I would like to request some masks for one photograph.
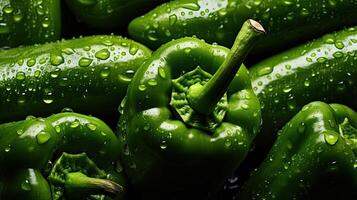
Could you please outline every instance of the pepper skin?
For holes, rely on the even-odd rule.
[[[152,48],[157,48],[161,45],[176,38],[193,35],[210,43],[217,43],[224,46],[229,47],[233,44],[236,35],[244,21],[249,18],[256,19],[264,25],[268,34],[260,40],[252,51],[250,55],[265,57],[277,51],[286,49],[299,42],[306,41],[331,31],[340,29],[346,26],[356,24],[357,12],[357,2],[352,0],[263,0],[174,0],[160,6],[141,17],[134,19],[129,26],[129,33],[135,40],[147,45]]]
[[[357,56],[357,27],[329,34],[325,36],[262,61],[250,69],[253,88],[260,101],[262,108],[263,125],[260,133],[256,139],[257,144],[256,147],[262,149],[272,144],[276,137],[276,133],[285,124],[305,105],[313,101],[323,101],[329,103],[341,103],[357,110],[357,66],[356,62]]]
[[[60,112],[64,107],[71,108],[77,112],[99,116],[104,119],[115,118],[119,103],[125,95],[127,86],[131,80],[132,77],[144,60],[151,56],[151,51],[145,47],[131,40],[115,36],[94,36],[30,47],[17,48],[4,51],[0,51],[0,91],[1,95],[0,106],[1,113],[0,118],[0,122],[24,119],[27,115],[46,116],[50,114]]]
[[[223,182],[225,178],[233,173],[248,152],[250,145],[260,126],[260,104],[253,91],[247,69],[243,66],[238,69],[247,52],[263,29],[252,29],[253,20],[244,25],[231,51],[221,46],[207,44],[195,38],[186,38],[175,40],[164,45],[154,53],[152,57],[140,67],[128,88],[127,95],[120,108],[122,114],[118,126],[118,134],[122,144],[122,160],[129,178],[134,187],[142,193],[144,198],[167,199],[204,198],[207,192],[215,189]],[[201,88],[213,88],[214,92],[207,90]],[[208,99],[197,100],[201,97]],[[215,74],[211,79],[211,74]]]
[[[36,0],[1,0],[0,5],[0,47],[13,47],[21,45],[29,45],[49,42],[58,40],[60,36],[61,27],[60,4],[60,0],[44,0],[40,1]]]
[[[101,173],[105,172],[105,179],[99,180],[115,185],[112,181],[116,182],[124,186],[124,176],[120,171],[116,171],[113,163],[116,163],[119,157],[119,141],[115,135],[105,123],[96,118],[74,113],[60,113],[43,119],[39,118],[29,117],[23,121],[14,122],[0,125],[0,148],[2,153],[0,155],[1,184],[0,199],[51,199],[63,192],[56,190],[61,187],[56,185],[59,179],[74,175],[69,170],[76,169],[84,174],[91,175],[98,167]],[[97,191],[98,187],[88,188],[90,187],[81,182],[82,192],[86,189],[94,193],[89,194],[104,194],[102,190]],[[53,170],[60,170],[66,169],[61,176],[58,176],[58,171],[53,172]],[[62,164],[52,163],[61,156]],[[71,165],[69,169],[64,163],[76,163]],[[49,185],[47,179],[49,179],[53,189],[49,190]],[[88,161],[84,157],[92,159],[88,164],[82,165]],[[67,154],[79,154],[80,153],[87,153],[85,154],[71,156]],[[66,196],[68,191],[67,187],[63,195]],[[86,180],[91,179],[89,182],[93,182],[92,178],[86,177]],[[69,153],[60,156],[64,152]],[[49,178],[44,178],[50,174]]]
[[[253,174],[241,191],[239,198],[244,199],[320,199],[357,199],[357,157],[356,153],[357,147],[357,113],[351,109],[345,106],[337,104],[328,105],[322,102],[313,102],[304,107],[282,130],[279,134],[280,135],[263,163]]]
[[[140,15],[143,14],[156,6],[169,0],[66,0],[68,6],[79,19],[92,28],[112,30],[126,27],[131,20]]]

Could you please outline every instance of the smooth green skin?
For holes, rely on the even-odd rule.
[[[171,81],[199,66],[208,73],[214,74],[223,62],[230,50],[216,45],[210,45],[200,40],[193,38],[184,38],[167,43],[157,50],[149,60],[143,64],[136,74],[128,88],[127,95],[121,109],[122,113],[118,127],[118,134],[122,144],[121,150],[123,162],[130,181],[136,189],[140,190],[145,198],[172,198],[191,198],[197,195],[200,199],[207,191],[217,189],[227,176],[231,175],[245,157],[252,141],[258,131],[260,123],[260,104],[253,91],[247,69],[242,65],[227,92],[229,103],[224,122],[211,134],[200,130],[188,127],[180,120],[176,118],[170,109],[170,99],[172,87]],[[155,80],[156,84],[151,84]]]
[[[276,132],[280,129],[305,105],[313,101],[323,101],[329,103],[339,103],[347,105],[356,110],[357,108],[357,27],[326,35],[320,38],[262,61],[251,68],[250,73],[254,90],[260,101],[262,108],[263,125],[260,133],[256,138],[256,150],[262,150],[264,153],[264,147],[270,147],[276,137]]]
[[[37,169],[33,169],[21,169],[17,171],[9,177],[1,176],[0,182],[6,183],[6,187],[0,190],[1,197],[2,199],[23,200],[52,200],[51,193],[49,185],[47,181],[43,176],[41,172]]]
[[[355,199],[357,196],[357,157],[356,153],[357,147],[357,113],[351,109],[345,106],[335,104],[330,106],[322,102],[314,102],[305,106],[282,130],[276,142],[263,163],[253,174],[243,187],[239,197],[241,199],[275,199],[279,200],[288,199]],[[338,125],[342,124],[346,117],[349,121],[350,125],[355,128],[355,132],[347,133],[340,130]]]
[[[160,4],[169,0],[65,0],[69,7],[78,18],[90,27],[100,29],[107,29],[111,30],[121,28],[125,30],[129,22],[136,17],[146,12]]]
[[[130,83],[132,77],[141,64],[145,60],[151,56],[151,51],[145,47],[131,40],[115,36],[93,36],[83,38],[59,42],[36,46],[12,49],[4,51],[0,51],[0,91],[1,95],[0,102],[0,122],[6,122],[24,119],[27,115],[44,116],[60,112],[63,108],[68,107],[77,112],[94,115],[104,119],[116,118],[119,103],[126,94],[127,85]],[[82,58],[88,58],[92,60],[89,66],[80,63]]]
[[[21,45],[30,45],[44,43],[59,40],[61,31],[60,0],[44,0],[40,1],[36,0],[1,0],[0,5],[0,47],[13,47]]]
[[[129,25],[129,33],[134,39],[147,45],[152,48],[156,48],[165,43],[175,38],[194,35],[210,43],[217,43],[227,47],[231,47],[238,32],[245,20],[250,18],[259,21],[265,28],[268,34],[260,39],[252,51],[252,55],[265,57],[279,50],[283,50],[299,42],[314,38],[322,34],[330,31],[339,29],[345,26],[356,24],[357,13],[355,11],[357,8],[357,2],[353,0],[285,0],[209,0],[174,0],[160,6],[141,17],[134,19]]]
[[[119,158],[119,141],[116,136],[106,124],[97,118],[74,113],[61,113],[45,118],[30,118],[26,120],[4,124],[0,125],[0,149],[2,153],[0,155],[0,171],[3,173],[0,182],[4,185],[0,192],[0,197],[2,200],[4,195],[16,196],[22,183],[27,181],[32,189],[29,191],[21,191],[24,196],[16,197],[22,199],[48,199],[49,193],[48,184],[40,174],[47,174],[51,166],[49,163],[54,162],[62,152],[73,154],[81,153],[85,152],[97,165],[101,169],[106,171],[108,179],[112,180],[124,186],[124,175],[119,171],[115,171],[113,164],[117,162]],[[35,172],[35,176],[30,174]],[[38,181],[32,180],[36,178]],[[31,180],[28,180],[29,175]]]

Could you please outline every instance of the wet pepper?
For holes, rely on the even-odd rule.
[[[263,163],[253,174],[246,184],[244,185],[239,197],[242,199],[335,199],[357,199],[357,127],[357,113],[348,107],[338,104],[333,104],[329,105],[322,102],[314,102],[307,105],[279,132],[279,136],[273,147]]]
[[[215,42],[221,45],[229,47],[233,44],[236,35],[239,29],[246,19],[251,18],[258,20],[263,24],[269,33],[261,39],[251,53],[257,55],[265,57],[274,52],[284,49],[302,41],[313,38],[327,32],[345,27],[346,26],[356,24],[357,13],[355,11],[357,8],[357,2],[354,0],[173,0],[158,7],[141,17],[134,19],[129,26],[129,33],[134,39],[147,45],[152,48],[156,48],[172,39],[195,35],[199,38],[211,43]]]
[[[108,199],[111,197],[117,199],[124,195],[123,191],[123,187],[125,183],[123,174],[115,168],[116,163],[119,157],[119,141],[115,135],[105,123],[96,118],[74,113],[60,113],[43,119],[30,117],[23,121],[14,122],[0,125],[0,148],[1,152],[0,157],[0,199],[44,200],[67,199]]]
[[[119,137],[122,142],[122,159],[127,173],[131,182],[137,190],[141,191],[145,198],[154,197],[160,199],[190,198],[194,197],[201,198],[209,191],[221,184],[226,177],[232,174],[244,158],[250,147],[251,143],[259,128],[260,122],[260,104],[253,91],[247,69],[241,65],[242,61],[254,42],[265,31],[256,21],[250,20],[244,24],[231,51],[221,46],[207,44],[200,40],[193,38],[185,38],[170,42],[157,50],[149,60],[143,64],[136,74],[128,88],[127,95],[120,108],[121,116],[118,131]]]
[[[60,0],[54,0],[1,0],[0,5],[0,47],[12,47],[20,45],[29,45],[43,43],[57,40],[60,36],[61,31]]]
[[[79,19],[81,21],[93,28],[106,29],[112,30],[118,28],[122,28],[125,30],[129,22],[134,18],[148,11],[161,3],[168,1],[169,0],[66,0],[68,5],[73,12]]]

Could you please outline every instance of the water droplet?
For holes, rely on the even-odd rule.
[[[25,191],[31,191],[32,187],[31,189],[31,185],[29,181],[30,180],[25,180],[25,181],[21,183],[21,189]]]
[[[71,128],[76,128],[80,125],[80,121],[77,119],[73,121],[70,125]]]
[[[166,141],[162,141],[160,144],[160,148],[162,149],[166,149],[168,146]]]
[[[10,145],[8,146],[3,150],[8,153],[9,152],[11,151],[11,146]]]
[[[18,13],[14,15],[13,18],[14,22],[20,22],[22,20],[23,16],[21,13]]]
[[[64,59],[62,55],[51,55],[50,57],[50,61],[52,65],[57,66],[62,65],[60,64],[64,63]]]
[[[329,145],[335,145],[337,142],[339,138],[339,136],[335,131],[327,130],[323,132],[325,140]]]
[[[327,61],[327,58],[323,57],[320,57],[316,60],[320,63],[323,63]]]
[[[58,125],[57,125],[54,127],[56,132],[59,133],[61,132],[61,127]]]
[[[309,11],[305,8],[302,8],[301,13],[300,11],[301,16],[308,16],[309,15]]]
[[[112,46],[113,44],[113,42],[109,40],[104,40],[102,43],[107,46]]]
[[[3,8],[3,12],[7,14],[11,14],[14,10],[13,6],[12,8],[11,5],[8,5]]]
[[[184,3],[182,6],[182,7],[190,10],[197,11],[201,8],[200,7],[197,3]]]
[[[51,136],[50,133],[49,133],[45,131],[41,131],[36,137],[37,138],[37,142],[40,144],[42,144],[46,143],[50,140]]]
[[[93,60],[89,58],[81,58],[79,61],[79,66],[83,67],[87,67],[91,65],[89,64],[91,64]]]
[[[22,135],[24,133],[23,129],[18,129],[17,132],[18,135]]]
[[[226,139],[224,143],[227,148],[231,146],[231,141],[228,139]]]
[[[62,109],[61,112],[74,112],[72,108],[66,107]]]
[[[24,80],[25,78],[25,73],[23,72],[18,72],[16,75],[16,79],[19,80]]]
[[[97,128],[97,126],[93,124],[89,123],[85,125],[89,128],[87,129],[90,129],[91,131],[95,131]]]
[[[170,26],[172,26],[176,23],[177,19],[177,17],[174,13],[173,15],[170,15],[169,18],[169,22]]]
[[[132,44],[131,44],[129,49],[129,53],[132,55],[135,55],[138,51],[138,47],[136,45]]]
[[[43,102],[46,104],[50,104],[53,103],[54,99],[50,96],[46,96],[43,98]]]
[[[311,86],[310,85],[310,82],[307,78],[304,82],[304,86],[307,87]]]
[[[161,78],[166,78],[166,74],[164,69],[160,67],[159,69],[158,67],[158,72]]]
[[[337,58],[341,58],[343,55],[344,54],[340,51],[338,51],[334,53],[333,56],[333,57]]]
[[[335,46],[335,47],[339,49],[343,49],[345,47],[342,41],[336,41]]]
[[[124,74],[120,74],[118,75],[119,79],[125,82],[129,82],[131,81],[133,76],[134,76],[135,72],[134,70],[127,70]]]
[[[269,74],[273,71],[273,68],[271,67],[265,67],[261,68],[258,72],[258,76],[263,76]]]
[[[95,57],[99,59],[104,60],[108,59],[110,57],[110,53],[107,49],[103,49],[99,51],[95,54]]]
[[[67,55],[71,55],[75,53],[75,51],[71,48],[65,48],[61,50],[61,51]]]
[[[27,62],[27,66],[30,67],[34,66],[36,64],[36,60],[34,59],[29,59]]]
[[[293,89],[289,86],[285,86],[283,89],[283,92],[288,93]]]
[[[157,81],[155,79],[151,79],[148,81],[148,85],[152,86],[156,86],[157,85]]]
[[[146,86],[142,84],[141,83],[138,87],[139,90],[141,91],[145,91],[146,90]]]
[[[107,67],[106,67],[100,72],[100,76],[103,78],[107,78],[110,74],[110,69]]]

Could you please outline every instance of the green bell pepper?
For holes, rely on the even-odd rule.
[[[60,8],[60,0],[1,0],[0,5],[0,47],[12,47],[22,45],[29,45],[48,42],[58,40],[60,36],[61,25]]]
[[[105,123],[96,118],[74,113],[60,113],[43,119],[39,118],[29,117],[23,121],[8,123],[0,125],[0,147],[1,151],[0,158],[0,199],[44,199],[48,200],[63,199],[106,199],[103,195],[120,197],[123,193],[123,187],[125,184],[124,176],[120,167],[120,163],[116,163],[119,158],[119,141],[116,136]]]
[[[239,165],[249,150],[251,142],[259,130],[260,122],[260,104],[253,91],[247,69],[243,65],[239,68],[245,56],[264,29],[256,22],[251,20],[244,24],[231,51],[221,46],[207,44],[195,38],[183,38],[167,43],[155,52],[151,58],[140,67],[128,88],[127,95],[120,108],[121,116],[118,126],[118,134],[121,141],[122,160],[129,178],[135,189],[141,191],[145,198],[167,199],[184,198],[198,197],[202,199],[206,192],[216,189]]]
[[[244,199],[342,199],[356,199],[357,193],[357,113],[351,109],[345,106],[337,104],[330,105],[320,102],[314,102],[307,105],[282,129],[276,142],[263,163],[253,174],[241,191],[239,198]]]
[[[93,28],[106,29],[112,30],[119,28],[126,28],[129,22],[134,18],[148,11],[163,2],[169,1],[167,0],[66,0],[69,7],[73,12],[79,19],[81,21]]]
[[[282,53],[262,61],[251,68],[250,72],[252,79],[252,84],[255,92],[261,102],[263,122],[262,131],[256,138],[258,149],[271,144],[275,139],[275,134],[285,124],[305,105],[313,101],[322,101],[331,103],[335,102],[344,104],[357,110],[357,66],[356,62],[357,58],[357,27],[353,27],[336,33],[326,35],[321,38]]]
[[[345,26],[356,24],[357,12],[357,2],[353,0],[260,0],[174,0],[160,6],[141,17],[134,19],[129,26],[129,33],[134,39],[147,45],[152,48],[156,48],[163,44],[175,38],[194,35],[210,43],[217,43],[229,47],[233,44],[236,35],[244,21],[249,18],[256,19],[265,25],[269,34],[259,40],[259,41],[250,55],[266,56],[280,50],[285,49],[299,42],[314,38],[324,33],[341,28]]]
[[[115,36],[93,36],[83,38],[47,44],[43,45],[12,49],[0,52],[0,91],[1,95],[0,106],[0,122],[19,120],[25,118],[28,114],[39,116],[46,116],[50,114],[60,112],[63,108],[68,107],[77,112],[99,116],[104,119],[116,118],[116,111],[119,104],[126,93],[127,86],[130,82],[132,77],[141,64],[145,60],[151,56],[151,51],[145,47],[131,40]]]

